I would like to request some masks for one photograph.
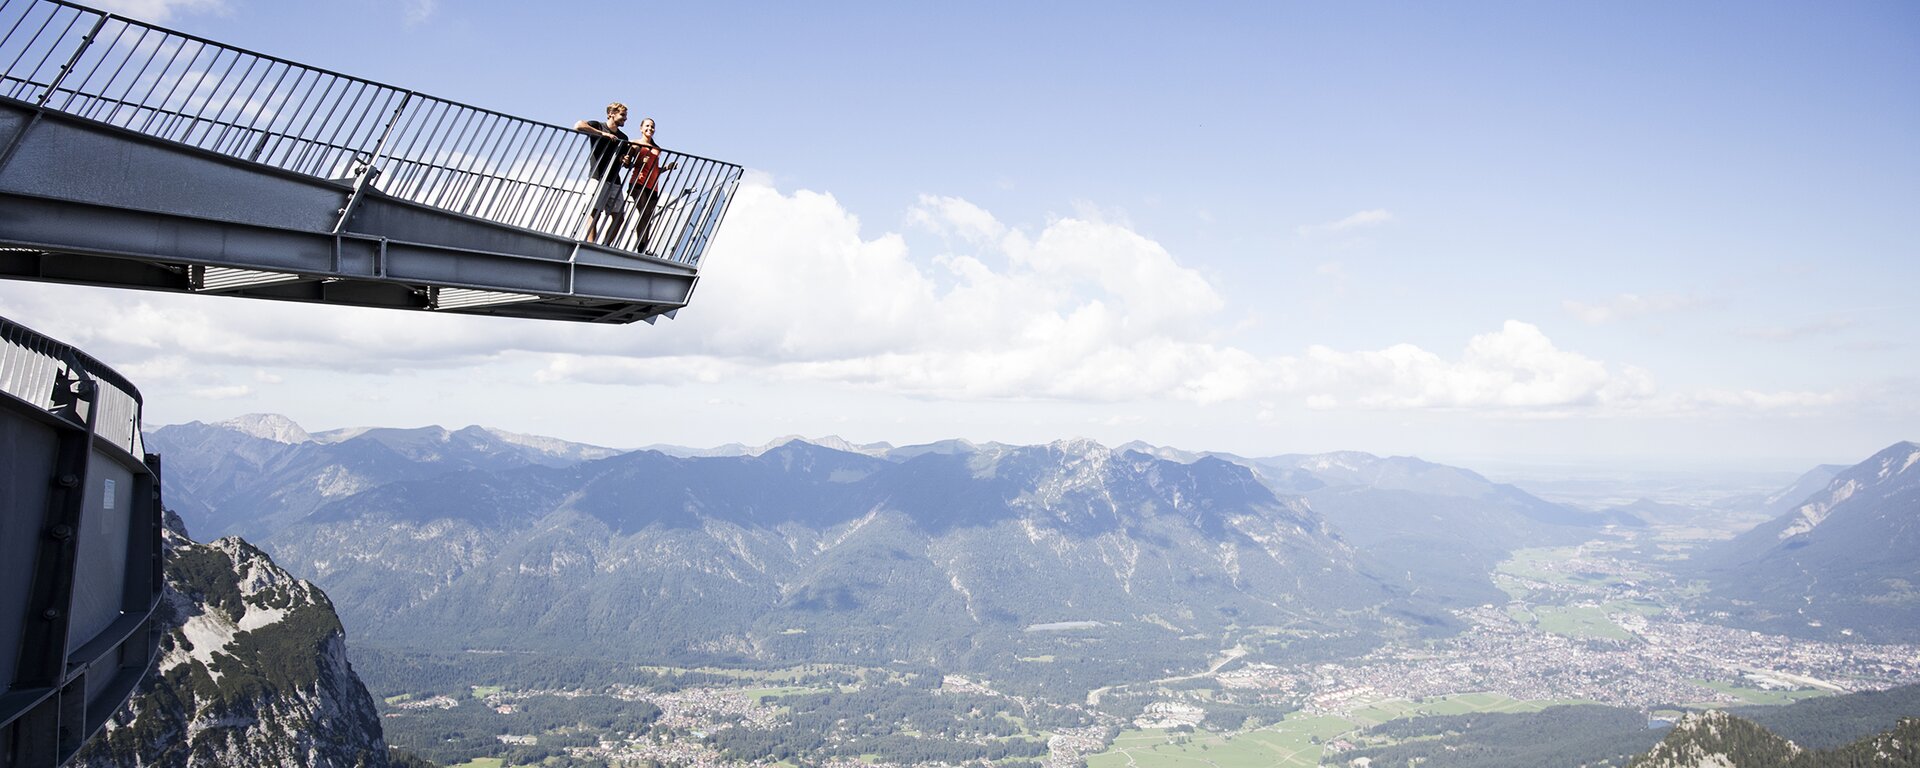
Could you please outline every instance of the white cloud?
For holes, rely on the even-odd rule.
[[[1834,405],[1846,400],[1840,393],[1799,391],[1777,392],[1764,392],[1748,390],[1732,391],[1711,390],[1693,394],[1690,398],[1693,405],[1714,409],[1744,411],[1805,411]]]
[[[1302,236],[1322,232],[1336,232],[1380,226],[1394,221],[1394,215],[1385,209],[1372,209],[1357,212],[1338,220],[1317,224],[1301,226],[1297,230]]]
[[[1006,228],[988,212],[961,198],[921,195],[918,204],[908,211],[908,222],[943,235],[953,236],[972,243],[992,243],[1005,234]]]
[[[1676,294],[1658,294],[1646,296],[1624,293],[1603,301],[1592,303],[1570,300],[1563,301],[1562,306],[1567,312],[1585,323],[1596,325],[1648,315],[1693,309],[1708,305],[1707,300],[1695,296]]]
[[[1751,328],[1740,331],[1740,335],[1748,338],[1773,342],[1788,342],[1810,336],[1821,336],[1837,334],[1853,326],[1855,321],[1850,317],[1840,316],[1831,316],[1791,326],[1778,326]]]
[[[167,22],[175,13],[191,13],[200,12],[223,13],[229,10],[226,0],[99,0],[91,4],[106,11],[157,23]]]
[[[956,234],[972,245],[976,255],[915,255],[899,234],[863,235],[859,221],[830,195],[804,191],[783,195],[757,176],[741,185],[727,224],[713,244],[693,306],[659,325],[599,326],[20,284],[0,285],[0,311],[94,352],[143,383],[152,379],[203,396],[250,394],[195,378],[212,365],[266,384],[278,383],[260,368],[394,375],[427,369],[473,370],[564,389],[568,384],[698,386],[722,383],[771,386],[811,382],[927,399],[1128,402],[1256,403],[1266,419],[1284,407],[1381,410],[1429,409],[1539,415],[1643,413],[1684,406],[1737,407],[1738,399],[1683,401],[1657,393],[1648,373],[1558,348],[1539,327],[1516,320],[1470,339],[1451,357],[1405,343],[1352,351],[1316,345],[1290,357],[1257,354],[1224,341],[1234,328],[1225,301],[1206,278],[1130,227],[1094,216],[1056,219],[1033,231],[1006,226],[982,208],[959,198],[923,197],[907,216],[916,225]]]
[[[199,388],[191,391],[192,395],[203,399],[220,400],[238,399],[252,395],[252,388],[245,385],[224,385]]]
[[[1490,410],[1580,408],[1623,405],[1651,397],[1655,390],[1647,373],[1631,367],[1615,372],[1603,363],[1556,347],[1537,326],[1510,320],[1500,330],[1473,337],[1457,360],[1448,360],[1412,345],[1402,344],[1375,351],[1343,352],[1315,346],[1301,359],[1284,363],[1312,408],[1355,407],[1374,409],[1486,409]]]
[[[406,24],[411,26],[423,23],[429,19],[436,10],[437,0],[407,0],[404,4],[404,19]]]

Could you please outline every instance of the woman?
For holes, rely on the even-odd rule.
[[[658,202],[661,179],[666,172],[677,168],[677,162],[669,162],[664,165],[660,162],[662,150],[653,140],[656,127],[655,121],[650,117],[642,120],[639,127],[640,138],[632,143],[633,170],[629,183],[629,194],[633,200],[633,209],[639,215],[636,227],[637,242],[634,251],[646,254],[650,235],[650,225]]]

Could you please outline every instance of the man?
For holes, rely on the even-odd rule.
[[[586,120],[577,122],[573,129],[590,136],[589,174],[593,204],[588,214],[587,241],[599,240],[599,218],[604,213],[609,221],[606,231],[608,245],[624,224],[625,208],[621,193],[620,177],[623,168],[632,164],[633,158],[627,151],[629,138],[620,129],[627,121],[628,109],[623,103],[613,102],[606,107],[606,121]]]

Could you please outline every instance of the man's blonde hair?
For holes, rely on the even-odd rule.
[[[618,102],[613,102],[607,105],[606,112],[610,116],[616,112],[627,112],[628,108],[625,104]]]

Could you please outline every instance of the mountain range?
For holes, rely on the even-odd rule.
[[[149,431],[166,458],[165,494],[169,505],[195,529],[220,536],[237,535],[259,540],[327,503],[385,483],[463,470],[496,471],[528,466],[560,466],[619,453],[610,449],[477,427],[451,431],[436,427],[409,429],[375,428],[344,429],[311,434],[283,415],[255,414],[213,424],[196,422],[162,427]]]
[[[1445,609],[1504,600],[1488,574],[1512,549],[1583,542],[1611,526],[1628,530],[1685,512],[1646,504],[1594,512],[1552,503],[1455,466],[1354,452],[1250,458],[1131,444],[1112,449],[1084,440],[1023,447],[952,440],[917,446],[791,440],[775,445],[628,452],[477,427],[363,428],[310,434],[282,416],[160,427],[147,440],[166,457],[167,498],[197,528],[255,538],[291,569],[326,586],[358,637],[403,647],[569,649],[685,661],[751,663],[813,659],[899,661],[1009,670],[1020,657],[1129,658],[1146,674],[1188,666],[1255,633],[1331,637],[1448,631]],[[1722,620],[1770,630],[1880,638],[1914,624],[1916,447],[1902,442],[1855,468],[1818,467],[1770,503],[1828,481],[1781,518],[1697,555],[1689,574],[1714,584],[1709,598]]]
[[[1783,514],[1697,555],[1690,572],[1712,584],[1712,605],[1727,621],[1761,630],[1809,637],[1862,639],[1909,642],[1920,623],[1920,444],[1900,441],[1854,466],[1835,471],[1823,486],[1800,499]]]
[[[167,457],[167,496],[197,528],[255,536],[288,567],[327,586],[355,634],[369,642],[413,646],[586,650],[697,662],[813,659],[898,660],[1008,669],[1020,658],[1126,658],[1139,669],[1107,669],[1111,676],[1184,668],[1238,642],[1235,632],[1331,637],[1446,631],[1445,608],[1499,599],[1486,574],[1513,547],[1582,541],[1608,520],[1545,501],[1463,470],[1409,458],[1350,453],[1256,459],[1074,441],[1026,447],[949,441],[917,446],[788,440],[780,445],[626,452],[481,428],[357,429],[310,434],[282,416],[257,415],[228,422],[161,427],[147,439]]]
[[[1156,673],[1216,650],[1229,626],[1254,625],[1342,631],[1394,602],[1401,586],[1379,577],[1303,503],[1278,498],[1243,468],[1216,459],[1182,465],[1079,441],[963,454],[926,453],[898,463],[795,441],[757,456],[684,458],[643,451],[561,468],[532,467],[500,472],[466,471],[390,483],[325,505],[269,539],[282,558],[330,587],[351,622],[375,642],[420,644],[422,625],[463,646],[533,650],[563,647],[699,662],[834,660],[1006,667],[1018,656],[1054,655],[1086,641],[1154,649],[1124,656]]]

